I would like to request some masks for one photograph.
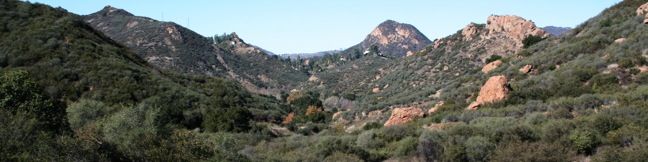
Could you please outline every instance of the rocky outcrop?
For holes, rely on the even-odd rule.
[[[436,51],[442,50],[446,53],[456,53],[460,56],[484,62],[488,58],[493,55],[510,56],[520,51],[524,46],[523,40],[530,36],[546,37],[550,35],[545,31],[537,26],[531,21],[517,16],[503,15],[505,16],[494,15],[487,18],[487,24],[479,24],[471,23],[464,27],[457,35],[440,39],[434,41],[433,46]]]
[[[363,42],[355,46],[360,48],[364,51],[368,51],[372,46],[377,46],[380,54],[390,56],[395,56],[399,57],[407,55],[407,54],[412,55],[426,46],[432,43],[429,39],[413,26],[409,24],[400,23],[392,20],[388,20],[378,25],[368,36],[367,36]]]
[[[414,107],[407,107],[403,108],[396,108],[392,110],[392,113],[390,117],[384,124],[384,126],[390,126],[403,124],[414,120],[423,117],[424,113],[421,109]]]
[[[519,72],[525,74],[529,73],[533,69],[533,65],[530,65],[528,64],[519,69]]]
[[[487,81],[481,88],[478,96],[475,102],[471,103],[468,108],[468,109],[473,110],[477,109],[479,106],[488,103],[490,103],[504,100],[507,96],[510,90],[508,86],[508,81],[506,77],[502,75],[498,76],[496,76],[490,77]]]
[[[481,71],[484,73],[487,73],[503,64],[503,62],[499,60],[498,60],[491,62],[485,65],[484,66]]]
[[[470,24],[463,28],[462,31],[462,35],[463,35],[465,40],[472,40],[476,35],[479,29],[477,28],[477,24],[473,23],[470,23]]]
[[[511,15],[499,16],[496,15],[488,17],[486,29],[488,30],[488,36],[503,34],[507,37],[515,40],[521,43],[523,39],[525,39],[528,35],[539,36],[545,36],[545,31],[539,28],[537,28],[534,22],[530,21],[518,16],[509,16]]]
[[[646,3],[642,5],[636,10],[637,16],[643,16],[644,18],[643,24],[644,22],[644,24],[648,24],[648,3]]]

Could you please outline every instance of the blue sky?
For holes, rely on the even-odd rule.
[[[149,17],[160,20],[176,22],[205,36],[235,32],[247,42],[279,54],[286,53],[316,52],[320,51],[346,48],[360,42],[377,25],[387,19],[414,25],[430,39],[440,38],[454,33],[470,22],[484,23],[489,15],[517,15],[534,21],[539,27],[547,25],[573,27],[596,15],[606,8],[622,0],[455,0],[448,1],[432,0],[312,0],[194,0],[188,1],[142,0],[32,0],[30,1],[44,3],[55,7],[60,6],[74,13],[83,15],[93,13],[108,5],[127,10],[135,15]]]

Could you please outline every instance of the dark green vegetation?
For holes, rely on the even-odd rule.
[[[473,56],[464,56],[463,50],[475,42],[466,40],[458,33],[442,39],[454,41],[453,45],[441,44],[439,48],[428,47],[413,56],[402,58],[386,58],[373,51],[366,55],[352,49],[337,55],[328,55],[306,65],[301,61],[284,66],[300,68],[304,72],[323,72],[318,77],[325,85],[315,82],[306,83],[309,89],[281,94],[281,99],[247,92],[238,82],[198,75],[187,75],[158,69],[124,47],[96,31],[78,16],[43,5],[7,0],[0,0],[0,90],[0,161],[319,161],[380,161],[384,160],[423,161],[579,161],[588,158],[594,161],[645,161],[648,157],[648,73],[640,71],[639,67],[647,65],[648,25],[642,24],[643,17],[636,16],[635,9],[647,1],[626,0],[608,9],[563,36],[544,39],[526,38],[526,48],[517,53],[485,56],[485,62],[499,60],[505,63],[488,74],[480,73],[480,58]],[[365,113],[395,105],[408,104],[427,109],[442,100],[445,104],[436,112],[404,125],[383,127],[382,121],[367,123],[350,132],[331,121],[333,112],[352,108],[341,116],[346,119],[363,118]],[[474,111],[465,110],[487,78],[496,75],[505,75],[509,80],[512,91],[504,101],[484,105]],[[236,35],[224,35],[212,38],[220,50],[234,51],[236,47],[225,42],[240,41]],[[532,73],[524,74],[517,70],[526,65],[533,65]],[[242,68],[246,63],[233,60],[227,65]],[[617,38],[627,38],[624,43],[613,43]],[[267,74],[271,71],[257,71],[253,75]],[[381,93],[371,93],[372,88],[380,88]]]
[[[234,82],[217,78],[179,75],[169,71],[161,71],[149,65],[137,55],[94,30],[78,16],[44,5],[8,0],[1,0],[0,5],[0,53],[0,118],[2,124],[0,132],[0,160],[5,161],[97,161],[144,160],[165,161],[211,159],[240,161],[242,157],[235,152],[243,148],[242,143],[253,143],[257,140],[270,137],[272,134],[256,135],[247,132],[264,132],[264,128],[258,128],[256,122],[280,122],[281,117],[288,113],[289,106],[270,97],[251,94]]]

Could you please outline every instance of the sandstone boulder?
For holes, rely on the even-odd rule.
[[[308,79],[309,82],[315,82],[319,81],[319,78],[317,76],[313,75],[311,75]]]
[[[407,107],[403,108],[396,108],[392,110],[392,113],[389,119],[384,124],[384,126],[390,126],[403,124],[414,120],[423,117],[424,113],[421,109],[414,107]]]
[[[378,87],[372,89],[373,94],[374,93],[379,93],[381,91],[380,88],[376,88]]]
[[[614,43],[620,44],[621,43],[625,42],[626,38],[619,38],[615,40]]]
[[[519,69],[519,72],[525,74],[529,73],[533,68],[533,65],[530,65],[528,64]]]
[[[487,64],[483,67],[481,71],[484,73],[487,73],[503,64],[503,62],[499,60],[498,60],[491,62]]]
[[[490,77],[487,81],[481,88],[478,96],[475,102],[471,103],[468,108],[468,109],[473,110],[477,109],[480,105],[482,105],[486,103],[490,103],[500,101],[505,99],[508,94],[510,90],[508,86],[508,81],[506,77],[502,75],[498,76],[496,76]]]

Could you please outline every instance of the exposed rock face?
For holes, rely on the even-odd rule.
[[[615,40],[614,43],[620,44],[624,42],[625,42],[626,38],[619,38]]]
[[[518,16],[510,16],[490,16],[487,21],[487,29],[489,33],[488,35],[502,33],[506,36],[520,42],[524,39],[529,35],[538,36],[545,36],[545,31],[541,29],[537,28],[533,22],[525,19]]]
[[[469,24],[461,30],[458,36],[452,36],[437,40],[433,44],[434,50],[443,50],[447,53],[458,53],[458,55],[470,59],[479,60],[483,61],[493,55],[509,56],[514,54],[522,49],[524,45],[523,40],[529,36],[538,36],[543,37],[550,36],[542,29],[537,27],[533,22],[517,16],[500,16],[494,15],[487,18],[487,24],[479,24],[471,23]],[[478,65],[482,63],[475,63]]]
[[[527,65],[523,66],[523,67],[519,69],[519,73],[520,72],[524,74],[528,74],[526,73],[532,72],[530,71],[534,68],[533,67],[532,65]]]
[[[500,101],[505,99],[508,94],[510,90],[508,87],[508,81],[506,77],[502,75],[498,76],[494,76],[488,79],[486,83],[481,87],[479,94],[475,102],[471,103],[468,108],[468,109],[473,110],[477,109],[480,105],[487,103],[490,103]]]
[[[646,3],[642,5],[636,10],[637,16],[644,16],[644,20],[643,22],[644,24],[648,24],[648,3]]]
[[[400,57],[408,54],[412,55],[426,46],[432,43],[429,39],[413,26],[409,24],[399,23],[395,21],[391,20],[387,20],[374,29],[365,39],[365,40],[358,45],[362,50],[366,50],[373,46],[377,46],[380,53],[383,55]]]
[[[421,109],[414,107],[408,107],[404,108],[396,108],[392,110],[392,113],[389,119],[384,124],[384,126],[387,126],[398,125],[406,123],[412,121],[421,117],[423,117],[424,113]]]
[[[481,71],[484,73],[487,73],[503,64],[503,62],[499,60],[498,60],[491,62],[487,64],[483,67]]]
[[[463,28],[462,31],[462,35],[463,35],[465,40],[472,40],[476,35],[479,29],[477,28],[477,24],[473,23],[470,23],[470,24]]]

